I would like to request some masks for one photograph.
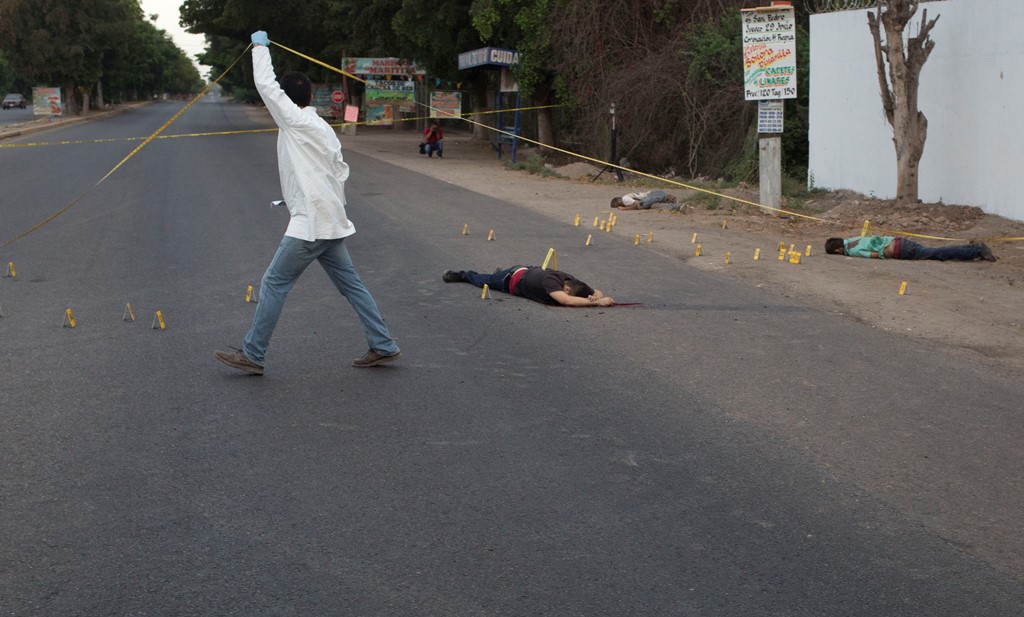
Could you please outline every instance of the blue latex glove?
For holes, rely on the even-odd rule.
[[[269,46],[269,41],[267,33],[261,30],[252,33],[251,38],[251,42],[255,45],[257,44],[265,46]]]

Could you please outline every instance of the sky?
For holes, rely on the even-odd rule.
[[[208,72],[208,67],[198,64],[195,56],[205,50],[205,39],[203,35],[189,34],[179,25],[179,10],[182,0],[141,0],[140,4],[147,19],[152,14],[159,15],[155,25],[169,34],[178,47],[182,49],[199,67],[200,73],[205,77]]]

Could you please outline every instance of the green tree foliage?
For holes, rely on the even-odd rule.
[[[520,52],[520,63],[513,70],[521,92],[528,96],[538,90],[547,91],[554,76],[550,69],[549,57],[551,42],[551,32],[548,26],[550,11],[555,7],[555,0],[474,0],[470,10],[473,25],[485,42],[492,45],[514,49]]]
[[[164,92],[179,94],[198,92],[202,87],[203,83],[195,66],[172,41],[166,32],[155,27],[150,21],[140,20],[133,22],[133,28],[105,50],[103,63],[105,92],[106,97],[115,102],[145,98]]]
[[[20,92],[15,85],[15,76],[10,64],[2,50],[0,50],[0,92],[4,93],[13,92]]]
[[[744,101],[740,9],[763,5],[761,1],[733,0],[620,0],[614,4],[595,0],[566,0],[548,22],[552,33],[552,48],[560,52],[551,59],[558,76],[559,100],[565,104],[565,139],[598,156],[608,156],[609,105],[616,102],[619,151],[636,168],[659,172],[670,171],[689,176],[731,176],[735,179],[754,179],[757,166],[748,164],[756,154],[756,103]],[[807,30],[798,28],[798,62],[801,100],[787,104],[786,132],[784,136],[784,166],[793,174],[806,168]]]
[[[520,65],[514,69],[521,91],[538,102],[560,103],[560,141],[584,153],[604,158],[609,153],[610,103],[616,103],[620,152],[639,168],[655,171],[675,170],[679,174],[713,176],[726,174],[749,180],[757,165],[743,165],[756,155],[754,135],[757,105],[743,100],[740,9],[764,5],[763,0],[405,0],[287,0],[273,4],[258,0],[186,0],[181,10],[182,22],[192,32],[207,34],[209,47],[201,60],[219,74],[245,49],[252,31],[265,28],[273,40],[334,64],[342,56],[396,56],[418,61],[435,77],[478,86],[494,75],[486,71],[458,71],[457,54],[486,45],[511,48],[520,51]],[[808,0],[797,0],[800,99],[787,102],[786,131],[783,136],[784,168],[794,175],[807,166],[806,119],[808,83],[807,30]],[[289,54],[276,54],[274,63],[279,70],[305,70],[316,80],[328,79],[325,71]],[[245,63],[225,78],[225,88],[245,97],[252,89],[250,67]],[[553,127],[541,140],[553,144]],[[538,124],[552,119],[538,114]]]
[[[207,35],[209,47],[206,54],[200,56],[200,61],[212,67],[214,76],[220,75],[248,46],[251,33],[257,30],[267,31],[271,40],[324,61],[326,49],[332,37],[324,22],[328,11],[327,0],[287,0],[279,2],[267,2],[263,0],[185,0],[180,9],[181,24],[190,32]],[[301,70],[307,73],[315,80],[322,79],[326,70],[290,54],[276,54],[274,60],[277,71]],[[221,82],[227,92],[252,90],[251,64],[240,62],[240,70],[233,71]]]
[[[385,57],[397,55],[401,44],[396,33],[392,27],[392,19],[402,6],[402,0],[381,0],[370,2],[355,0],[327,0],[328,15],[325,25],[332,34],[331,48],[336,54],[360,57]]]
[[[78,97],[89,95],[100,83],[107,91],[116,92],[119,99],[132,98],[170,89],[183,92],[194,91],[201,82],[197,71],[185,55],[164,33],[145,21],[137,0],[1,0],[0,5],[0,50],[8,60],[11,72],[26,84],[62,86],[69,112],[76,112]]]
[[[472,25],[469,15],[470,2],[466,0],[405,0],[391,22],[399,46],[398,55],[421,62],[434,76],[456,81],[462,77],[457,69],[457,54],[482,46],[481,38]]]
[[[211,67],[211,80],[224,74],[218,83],[222,88],[224,93],[232,95],[243,102],[252,102],[259,99],[253,86],[251,64],[241,62],[231,71],[224,73],[246,48],[248,41],[244,44],[236,39],[224,36],[207,34],[206,38],[207,46],[206,50],[198,55],[199,61],[203,64]]]

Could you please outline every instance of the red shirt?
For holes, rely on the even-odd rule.
[[[443,132],[440,126],[435,126],[431,125],[424,130],[424,139],[425,143],[433,143],[442,139],[443,139]]]

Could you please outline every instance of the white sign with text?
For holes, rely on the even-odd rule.
[[[744,86],[746,100],[789,99],[797,97],[796,51],[796,25],[793,7],[789,6],[745,10],[741,11],[743,22]]]

